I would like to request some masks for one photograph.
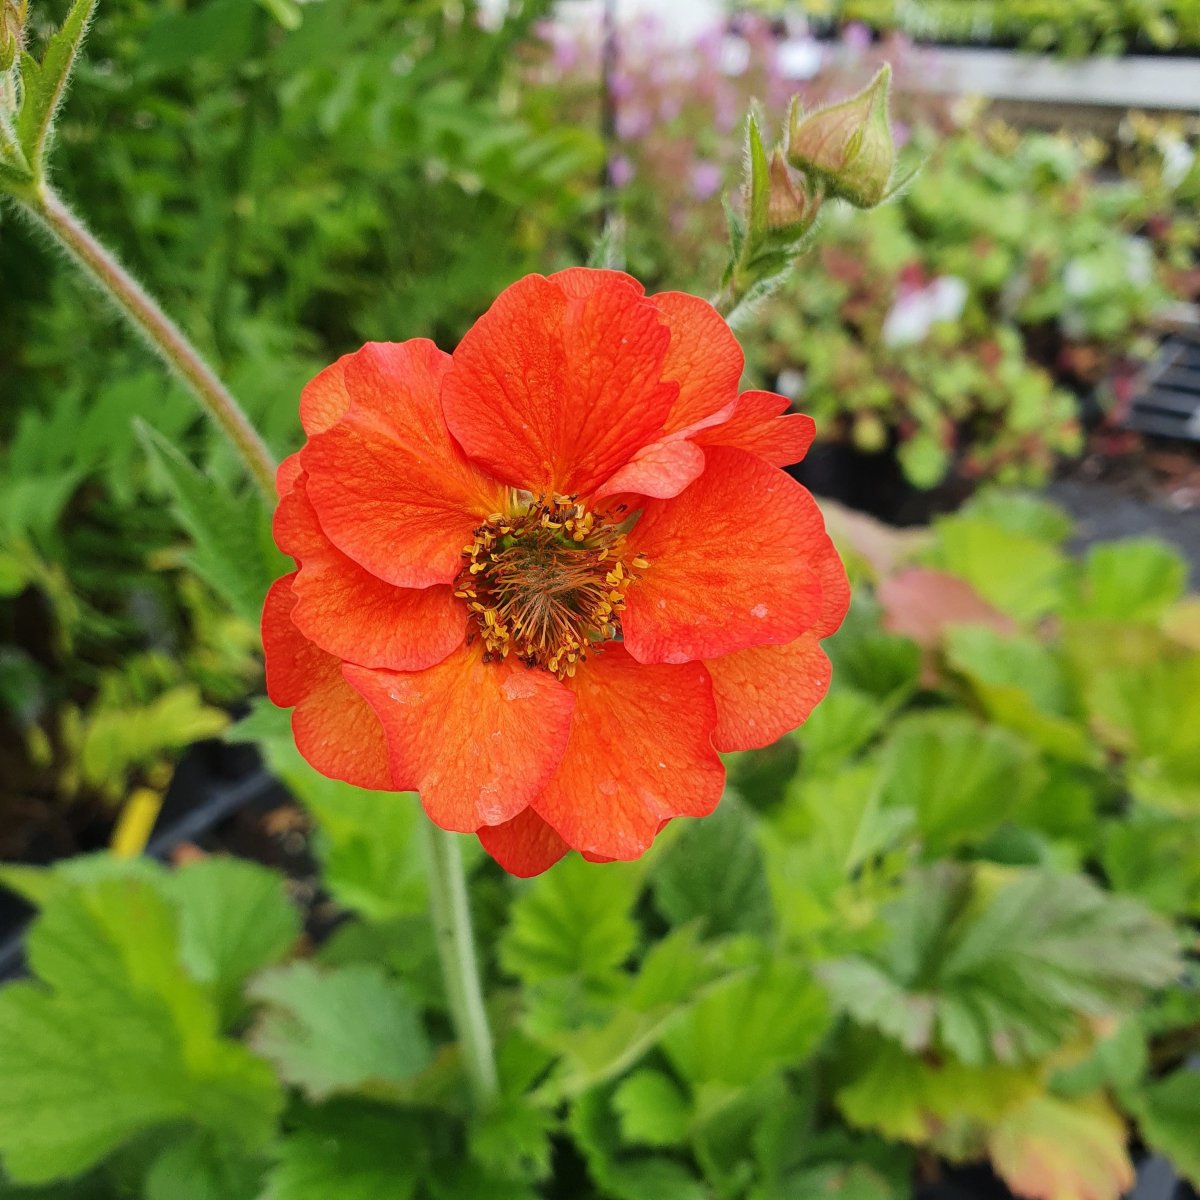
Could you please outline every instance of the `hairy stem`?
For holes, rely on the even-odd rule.
[[[498,1094],[498,1083],[492,1038],[482,995],[465,876],[457,834],[444,831],[422,816],[420,821],[425,841],[425,856],[428,867],[432,916],[448,1001],[468,1080],[476,1106],[486,1108]]]
[[[42,185],[30,199],[20,201],[28,216],[60,245],[187,386],[242,459],[253,479],[271,505],[275,502],[275,461],[263,440],[226,387],[183,332],[50,187]]]

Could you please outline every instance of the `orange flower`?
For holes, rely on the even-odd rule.
[[[573,847],[592,859],[630,859],[642,854],[668,819],[711,813],[723,789],[719,752],[764,746],[804,720],[827,690],[830,668],[818,640],[837,629],[849,601],[845,574],[811,496],[780,468],[801,458],[813,438],[813,423],[768,392],[737,393],[743,355],[723,319],[705,301],[675,292],[651,297],[621,272],[574,269],[547,278],[529,275],[506,290],[449,356],[426,340],[369,344],[323,371],[303,390],[300,411],[308,442],[280,467],[276,539],[299,569],[272,585],[263,619],[268,691],[274,703],[292,708],[296,745],[316,770],[367,788],[419,791],[427,814],[444,829],[477,833],[488,852],[513,874],[536,875]]]

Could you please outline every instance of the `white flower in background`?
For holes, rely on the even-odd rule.
[[[1096,283],[1094,273],[1089,265],[1078,259],[1068,261],[1063,274],[1063,285],[1067,296],[1073,298],[1084,298],[1088,296],[1094,291]]]
[[[957,321],[962,314],[968,294],[967,284],[961,279],[953,276],[943,276],[935,279],[923,288],[901,291],[883,323],[882,336],[885,345],[892,347],[916,344],[924,340],[935,323]]]
[[[777,375],[775,389],[780,394],[794,400],[799,399],[805,390],[805,376],[803,372],[794,368],[785,368]]]
[[[751,57],[751,49],[748,41],[743,37],[736,35],[729,35],[723,39],[720,50],[720,69],[723,74],[729,77],[739,77],[749,68]]]
[[[1169,188],[1174,189],[1186,178],[1195,160],[1195,152],[1183,138],[1164,130],[1157,137],[1156,144],[1163,160],[1163,179]]]
[[[1125,239],[1126,271],[1128,280],[1136,286],[1143,287],[1151,283],[1153,276],[1154,260],[1151,245],[1147,239],[1139,237],[1129,237]]]
[[[823,65],[824,52],[820,44],[812,37],[791,37],[779,44],[776,54],[777,67],[782,78],[790,80],[808,80],[817,75]]]

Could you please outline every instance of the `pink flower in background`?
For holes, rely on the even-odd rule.
[[[633,179],[635,175],[635,168],[631,161],[624,155],[615,155],[608,164],[608,177],[610,185],[616,188],[622,188],[628,185]]]
[[[704,201],[710,198],[720,189],[723,177],[721,169],[716,163],[706,160],[700,160],[692,166],[690,174],[690,188],[692,196],[698,201]]]
[[[873,39],[871,31],[868,26],[861,22],[850,22],[842,32],[842,42],[847,49],[857,54],[865,53],[870,47]]]

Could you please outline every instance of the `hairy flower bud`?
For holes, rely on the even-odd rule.
[[[811,225],[816,213],[816,208],[802,187],[797,187],[781,149],[777,148],[772,153],[769,164],[769,186],[767,216],[767,226],[771,231],[783,233],[802,233]]]
[[[888,118],[888,98],[891,74],[886,64],[863,92],[847,100],[804,115],[796,107],[791,114],[787,158],[793,167],[809,172],[821,179],[830,193],[862,209],[878,205],[887,195],[895,161],[895,150]]]

